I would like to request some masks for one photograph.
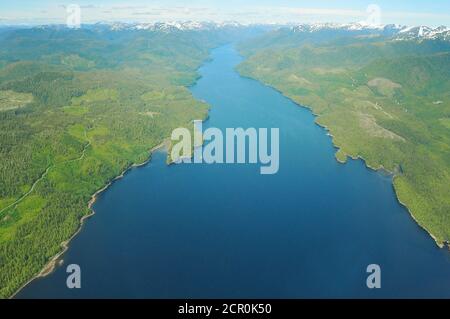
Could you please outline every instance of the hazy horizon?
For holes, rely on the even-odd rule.
[[[375,17],[377,24],[425,25],[431,26],[450,25],[450,5],[448,1],[439,0],[432,3],[425,3],[416,0],[391,2],[386,0],[381,0],[376,2],[360,0],[330,1],[325,0],[309,1],[298,1],[286,0],[282,1],[268,0],[221,1],[214,0],[206,1],[199,0],[187,1],[172,0],[164,1],[159,0],[153,1],[133,0],[129,1],[119,0],[96,0],[62,1],[46,0],[41,1],[21,0],[11,3],[0,3],[0,24],[7,25],[27,24],[32,25],[65,23],[67,16],[67,6],[73,4],[78,5],[81,9],[81,24],[91,24],[99,22],[130,22],[143,23],[177,21],[211,21],[215,22],[234,21],[245,24],[261,24],[314,23],[318,22],[345,23],[366,21]]]

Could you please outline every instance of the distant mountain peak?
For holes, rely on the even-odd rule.
[[[366,22],[358,22],[354,23],[348,23],[344,24],[336,23],[322,23],[302,24],[292,27],[293,31],[298,32],[315,32],[325,30],[335,30],[352,31],[375,30],[401,30],[403,26],[392,24],[384,25],[370,24]]]
[[[450,29],[445,26],[441,26],[434,28],[427,26],[406,26],[394,24],[380,25],[369,24],[364,22],[359,22],[355,23],[340,24],[336,23],[324,23],[302,24],[292,27],[292,31],[297,32],[310,33],[322,31],[330,31],[334,30],[338,31],[359,32],[379,32],[393,36],[394,40],[416,40],[431,39],[450,40]]]
[[[435,28],[427,26],[406,26],[395,24],[388,24],[384,25],[372,24],[364,22],[347,23],[343,24],[337,23],[312,23],[295,25],[291,24],[286,25],[276,24],[270,25],[282,28],[290,27],[291,32],[302,33],[309,33],[333,31],[337,31],[341,33],[347,33],[358,35],[381,35],[389,37],[397,41],[415,40],[419,41],[428,40],[439,40],[450,41],[450,28],[443,25]],[[223,28],[241,28],[251,26],[264,26],[264,24],[242,24],[236,21],[214,22],[207,21],[203,22],[199,21],[174,21],[170,22],[129,23],[123,22],[100,22],[93,24],[80,26],[83,28],[116,31],[155,31],[166,32],[189,31],[204,31],[217,30]],[[39,29],[64,30],[68,26],[61,24],[53,24],[30,27],[34,29]]]
[[[436,28],[432,28],[427,26],[416,26],[412,27],[407,27],[399,31],[395,39],[398,40],[414,40],[433,39],[450,40],[450,29],[445,26],[441,26]]]
[[[219,28],[228,27],[240,27],[244,25],[234,21],[219,22],[221,23],[213,22],[185,21],[172,21],[170,22],[160,22],[138,23],[125,23],[121,22],[113,23],[107,23],[112,31],[135,30],[162,31],[170,32],[171,31],[203,30],[211,30]]]

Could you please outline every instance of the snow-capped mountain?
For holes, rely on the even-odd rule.
[[[392,36],[394,40],[416,40],[431,39],[450,40],[450,28],[443,26],[435,28],[424,26],[415,26],[411,27],[393,24],[383,25],[374,25],[361,22],[357,23],[342,24],[330,23],[303,24],[292,27],[293,32],[307,33],[311,33],[323,31],[359,32],[371,34],[374,33],[382,34],[386,36]]]
[[[412,40],[416,39],[418,40],[429,39],[433,39],[450,40],[450,29],[445,26],[441,26],[436,28],[432,28],[425,26],[416,26],[414,27],[408,27],[400,30],[395,38],[397,40]]]
[[[241,27],[242,25],[238,23],[233,21],[220,23],[210,22],[184,21],[186,22],[173,21],[175,22],[163,22],[141,23],[124,23],[120,22],[108,24],[112,31],[135,30],[162,31],[170,32],[171,31],[203,30],[211,30],[226,27]]]
[[[310,33],[327,31],[348,32],[365,35],[378,34],[391,37],[395,40],[416,40],[431,39],[450,40],[450,29],[444,26],[433,28],[425,26],[419,26],[411,27],[394,24],[380,25],[376,25],[363,22],[340,24],[336,23],[323,23],[303,24],[292,26],[291,28],[293,32],[304,33]],[[114,31],[133,30],[163,31],[164,32],[195,30],[213,30],[228,27],[238,28],[247,26],[234,21],[218,23],[215,22],[179,21],[173,22],[134,23],[125,23],[121,22],[104,24],[101,25],[107,25],[109,29]]]
[[[393,31],[399,31],[403,28],[403,26],[391,24],[387,25],[378,25],[370,24],[362,22],[356,23],[349,23],[345,24],[331,23],[325,23],[303,24],[299,25],[292,28],[293,31],[298,32],[310,32],[310,33],[319,31],[328,30],[355,31],[376,30],[380,31],[384,31],[388,30]]]
[[[396,41],[413,40],[421,41],[426,39],[450,41],[450,28],[443,26],[435,28],[424,26],[414,26],[410,27],[394,24],[380,25],[376,25],[363,22],[342,24],[334,23],[318,23],[294,25],[295,24],[283,25],[271,25],[269,30],[290,28],[291,31],[297,33],[312,34],[317,32],[321,32],[333,36],[335,31],[346,36],[347,32],[350,35],[380,35],[391,38]],[[224,28],[241,28],[253,26],[266,27],[270,25],[255,24],[242,24],[234,21],[220,22],[175,21],[173,22],[130,23],[120,22],[101,22],[91,25],[82,25],[82,28],[98,30],[124,31],[140,30],[170,32],[181,31],[216,30]],[[41,25],[33,28],[40,29],[66,29],[67,25]]]

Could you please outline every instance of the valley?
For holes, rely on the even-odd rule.
[[[365,288],[354,284],[341,291],[337,286],[327,292],[318,288],[331,280],[326,265],[330,258],[338,265],[339,283],[363,282],[360,270],[375,260],[385,264],[392,285],[375,296],[448,296],[448,252],[435,246],[444,247],[450,240],[450,46],[448,28],[322,24],[287,26],[188,22],[184,23],[95,24],[74,30],[57,25],[0,29],[0,298],[17,297],[125,297],[129,296],[150,297],[330,297],[372,296]],[[154,163],[148,157],[179,127],[192,133],[194,120],[204,120],[205,128],[214,124],[226,131],[228,127],[280,128],[280,160],[274,172],[262,179],[249,164],[231,165],[166,166],[171,157],[157,151]],[[63,258],[76,263],[83,260],[91,283],[89,292],[67,292],[62,267],[20,290],[67,249]],[[132,278],[137,289],[109,286],[107,278],[115,278],[118,270]],[[99,214],[79,233],[82,221],[98,207]],[[117,265],[98,278],[94,269],[107,269],[107,260],[115,260]],[[407,289],[410,273],[418,279],[413,292]],[[245,274],[239,281],[242,289],[237,294],[235,276],[237,272]],[[126,177],[101,194],[97,193],[119,177]],[[135,267],[140,265],[156,265],[147,272]],[[264,264],[279,271],[268,276]],[[146,164],[126,175],[129,167]],[[199,264],[195,256],[207,256]],[[217,255],[216,247],[221,247],[223,254]],[[409,275],[401,270],[409,265]],[[93,193],[100,200],[94,204]],[[245,256],[252,250],[252,260]]]

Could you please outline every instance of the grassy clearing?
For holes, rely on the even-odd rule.
[[[0,111],[6,111],[21,108],[29,104],[33,101],[33,97],[32,94],[26,93],[21,93],[15,92],[11,90],[0,90]]]

